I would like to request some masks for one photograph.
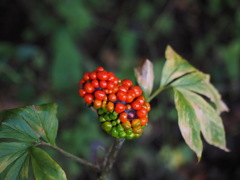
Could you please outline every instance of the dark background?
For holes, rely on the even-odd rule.
[[[195,155],[187,146],[181,136],[177,122],[177,116],[172,97],[171,92],[164,92],[152,101],[152,110],[150,114],[150,122],[142,137],[125,143],[114,166],[111,179],[152,179],[175,180],[181,179],[202,180],[240,180],[240,76],[239,70],[240,64],[240,2],[236,0],[167,0],[139,1],[75,0],[41,0],[0,0],[0,109],[14,108],[28,105],[55,102],[59,103],[58,114],[59,120],[58,145],[64,149],[70,152],[95,162],[99,162],[102,158],[112,139],[101,130],[96,115],[86,108],[82,100],[78,95],[78,82],[84,72],[93,70],[99,66],[103,66],[108,71],[113,71],[120,79],[129,78],[134,81],[133,68],[138,65],[146,58],[150,59],[154,64],[155,82],[155,90],[159,84],[161,70],[164,63],[164,52],[167,45],[171,45],[174,49],[196,67],[202,71],[211,75],[211,81],[219,90],[230,109],[230,113],[223,113],[222,116],[227,138],[227,145],[231,152],[227,153],[205,143],[202,160],[198,163]],[[69,179],[94,179],[95,177],[91,171],[56,153],[48,151],[64,169]]]

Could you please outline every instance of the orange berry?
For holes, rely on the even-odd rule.
[[[97,107],[98,108],[102,106],[102,101],[98,100],[94,100],[94,107]]]
[[[107,110],[110,112],[112,112],[114,109],[114,103],[110,102],[108,102],[106,106]]]
[[[148,118],[146,117],[142,117],[144,118],[140,118],[141,124],[141,126],[145,126],[148,122]]]

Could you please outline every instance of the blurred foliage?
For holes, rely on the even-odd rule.
[[[95,149],[104,149],[108,147],[111,140],[101,130],[96,123],[97,119],[89,109],[87,111],[77,93],[79,80],[84,71],[91,71],[98,66],[102,66],[115,73],[122,79],[127,78],[134,80],[133,68],[141,64],[145,57],[153,61],[155,78],[154,89],[159,86],[161,70],[164,62],[164,51],[167,44],[169,44],[193,65],[202,71],[212,75],[212,81],[218,88],[232,111],[229,115],[224,116],[227,134],[232,155],[223,154],[219,159],[217,155],[222,153],[211,147],[206,148],[203,157],[209,152],[216,155],[202,160],[199,166],[195,166],[195,171],[191,168],[180,171],[184,166],[191,167],[190,158],[196,165],[196,160],[191,158],[188,151],[178,149],[183,140],[179,131],[173,102],[168,92],[164,92],[157,98],[153,100],[149,126],[146,128],[144,136],[139,140],[134,140],[125,144],[116,165],[120,172],[114,171],[113,177],[135,179],[178,179],[202,177],[207,173],[209,178],[216,179],[229,177],[224,179],[239,179],[240,175],[236,170],[240,168],[237,162],[240,158],[236,152],[240,149],[236,144],[240,129],[238,122],[240,82],[239,70],[240,54],[240,32],[240,12],[238,0],[224,0],[200,1],[192,0],[146,1],[129,1],[65,0],[61,1],[53,0],[36,1],[16,0],[11,1],[1,0],[0,5],[0,109],[13,108],[33,104],[39,104],[53,101],[59,103],[59,131],[58,144],[64,149],[93,161],[96,157]],[[55,158],[66,171],[69,179],[88,179],[93,178],[90,172],[75,163],[56,154]],[[228,169],[224,171],[218,170],[222,168],[221,162],[229,158],[236,159]],[[174,165],[176,169],[170,171],[166,169],[169,163]],[[168,162],[169,156],[173,152],[173,159]],[[132,171],[132,167],[139,168],[139,171]],[[158,159],[154,158],[156,154],[161,154]],[[178,154],[183,154],[180,162]],[[207,169],[197,169],[202,166]]]

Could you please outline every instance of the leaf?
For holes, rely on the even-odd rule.
[[[166,85],[175,79],[184,75],[184,74],[192,72],[196,70],[196,69],[180,56],[169,46],[168,45],[165,54],[167,61],[164,66],[161,79],[161,86],[165,86]]]
[[[161,87],[165,87],[168,86],[172,87],[174,91],[175,103],[179,118],[179,124],[180,130],[185,141],[188,145],[197,155],[200,160],[202,152],[202,142],[200,133],[202,133],[207,142],[226,151],[229,151],[226,147],[225,133],[221,118],[219,115],[222,112],[228,110],[227,106],[223,102],[219,93],[215,87],[210,83],[210,76],[201,72],[195,68],[191,65],[179,55],[169,46],[168,46],[166,50],[166,58],[167,60],[164,66],[162,76],[161,83]],[[211,100],[212,104],[209,104]],[[206,97],[205,99],[202,97]]]
[[[22,169],[24,166],[25,161],[28,157],[28,153],[26,151],[23,155],[18,158],[15,162],[11,164],[11,167],[10,167],[5,175],[6,176],[2,179],[11,180],[18,179],[22,174]],[[24,177],[27,178],[29,177]]]
[[[54,179],[59,180],[66,179],[66,175],[59,165],[45,152],[39,149],[34,147],[43,139],[55,147],[55,140],[57,132],[58,124],[56,115],[57,111],[57,105],[54,103],[51,103],[38,106],[26,106],[28,107],[14,109],[2,111],[0,113],[0,138],[6,138],[9,140],[16,140],[22,142],[4,142],[0,143],[0,179],[8,180],[9,179],[24,180],[28,180],[29,168],[29,163],[31,159],[33,168],[35,179]]]
[[[31,151],[31,157],[33,170],[36,180],[47,180],[45,179],[54,180],[66,180],[66,176],[64,171],[62,169],[47,153],[42,150],[38,148],[32,148]]]
[[[176,108],[178,112],[178,122],[180,130],[185,141],[192,150],[197,154],[198,158],[202,157],[201,156],[203,147],[200,135],[200,123],[197,119],[197,117],[189,101],[185,97],[182,93],[175,90],[175,92],[174,90]]]
[[[228,108],[227,107],[221,99],[221,97],[219,93],[215,87],[210,83],[210,76],[199,71],[195,71],[180,78],[175,81],[170,85],[173,87],[180,87],[185,89],[196,93],[201,94],[207,97],[216,105],[216,109],[219,114],[222,112],[227,111],[228,111]]]
[[[47,153],[40,149],[32,147],[34,144],[19,142],[2,142],[0,145],[0,179],[7,180],[17,179],[22,180],[27,180],[29,172],[29,162],[31,158],[34,174],[36,179],[51,179],[62,180],[66,179],[66,175],[59,165],[53,160],[51,158]]]
[[[134,70],[137,80],[138,83],[142,89],[146,97],[150,97],[149,96],[151,93],[153,88],[154,78],[153,65],[150,60],[147,59],[142,66],[135,68],[134,69]]]
[[[57,134],[58,122],[56,115],[57,111],[57,105],[54,103],[50,103],[39,106],[27,106],[27,107],[8,110],[2,111],[0,113],[0,120],[1,124],[0,129],[0,138],[11,138],[23,141],[32,142],[39,141],[40,136],[51,144],[55,146],[55,139]]]
[[[3,142],[1,143],[0,144],[0,179],[17,179],[17,177],[21,177],[21,179],[28,179],[28,164],[29,158],[28,153],[28,149],[32,144],[27,143],[13,142]]]

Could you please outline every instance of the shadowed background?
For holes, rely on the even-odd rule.
[[[133,68],[139,65],[146,57],[154,63],[155,83],[155,89],[159,85],[161,70],[165,61],[164,56],[165,49],[168,44],[197,68],[206,73],[211,74],[211,81],[219,90],[231,111],[222,115],[227,138],[228,147],[232,152],[227,153],[205,143],[202,160],[198,164],[195,156],[182,139],[177,122],[177,116],[172,97],[170,92],[164,92],[152,101],[152,110],[149,117],[150,122],[141,138],[129,141],[124,144],[113,170],[111,179],[150,179],[183,180],[187,179],[196,180],[235,180],[240,179],[240,101],[240,75],[239,71],[240,63],[240,3],[236,0],[226,0],[199,1],[193,0],[143,1],[72,0],[59,1],[55,0],[32,1],[22,0],[0,0],[0,110],[25,106],[31,104],[40,104],[50,102],[58,102],[59,129],[57,142],[59,146],[70,152],[95,162],[99,162],[112,141],[111,137],[106,135],[100,128],[96,115],[84,106],[83,100],[78,95],[78,82],[84,72],[93,70],[99,66],[103,66],[108,71],[112,71],[121,79],[129,78],[135,82]],[[94,179],[95,177],[91,171],[53,152],[49,151],[66,172],[68,179]]]

